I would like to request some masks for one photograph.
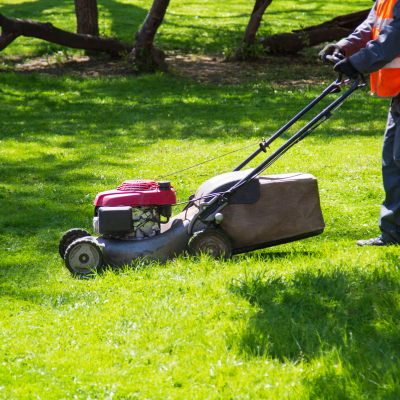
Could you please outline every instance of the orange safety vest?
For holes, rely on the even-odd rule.
[[[371,88],[371,93],[374,94],[374,93],[380,97],[393,97],[400,93],[400,56],[399,56],[378,71],[370,74]],[[376,40],[381,30],[393,20],[393,8],[397,1],[398,0],[379,0],[377,5],[375,22],[373,28],[373,40]]]

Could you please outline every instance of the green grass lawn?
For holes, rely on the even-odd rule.
[[[288,87],[275,83],[281,79],[278,68],[268,79],[234,85],[205,85],[167,74],[89,79],[67,76],[57,77],[0,72],[0,399],[331,399],[400,399],[400,298],[399,247],[359,249],[354,241],[378,235],[377,221],[383,196],[380,167],[381,146],[389,100],[370,98],[367,88],[356,93],[335,113],[334,117],[272,166],[267,173],[306,172],[317,176],[326,229],[322,236],[238,256],[226,262],[205,257],[198,259],[182,256],[166,264],[137,265],[118,272],[108,271],[87,281],[72,278],[57,253],[58,240],[65,231],[76,226],[92,231],[93,201],[97,192],[115,188],[125,179],[154,178],[252,143],[256,149],[261,136],[268,137],[319,94],[323,86]],[[165,48],[196,52],[221,50],[236,44],[252,6],[251,2],[173,1],[157,43]],[[324,2],[273,2],[263,29],[278,32],[323,21],[339,14],[372,6],[370,1],[328,3]],[[104,32],[128,41],[145,16],[150,1],[106,1],[99,1]],[[2,0],[0,11],[8,16],[52,21],[61,28],[74,30],[73,2],[25,1]],[[205,179],[233,169],[253,149],[249,149],[170,178],[180,201],[185,201]],[[41,55],[59,50],[39,41],[20,38],[1,54],[5,63],[12,57]],[[335,78],[331,71],[323,69],[325,83]],[[272,145],[274,150],[284,142],[282,138]]]
[[[2,113],[0,164],[0,316],[0,398],[84,399],[247,398],[399,398],[399,248],[357,249],[354,240],[379,234],[376,224],[383,194],[380,173],[380,150],[388,101],[370,99],[366,89],[352,97],[329,122],[273,166],[270,173],[309,172],[318,177],[323,210],[327,226],[323,236],[235,257],[227,262],[182,257],[165,265],[140,266],[117,273],[109,271],[93,280],[73,280],[57,254],[57,243],[63,232],[75,226],[90,229],[95,193],[115,187],[126,178],[152,178],[259,140],[259,136],[268,136],[319,93],[321,88],[289,90],[261,82],[234,86],[205,86],[165,75],[93,80],[2,74],[0,78]],[[223,159],[171,178],[181,202],[209,177],[233,169],[246,154],[236,153]]]

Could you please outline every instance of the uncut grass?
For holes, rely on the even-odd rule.
[[[399,248],[363,249],[354,247],[354,240],[379,234],[376,225],[383,194],[380,173],[380,150],[388,103],[384,100],[371,100],[367,91],[357,93],[342,106],[331,120],[275,164],[268,173],[309,172],[318,178],[326,228],[325,233],[318,237],[239,256],[227,262],[205,258],[196,259],[181,257],[164,265],[136,265],[119,272],[108,271],[92,280],[72,279],[57,253],[57,243],[63,232],[73,227],[91,228],[95,193],[116,187],[124,179],[153,178],[249,144],[270,135],[318,94],[321,88],[291,90],[262,82],[225,87],[206,86],[163,75],[94,80],[1,74],[0,91],[3,123],[0,129],[0,316],[0,398],[110,398],[119,399],[150,398],[389,398],[399,398]],[[246,150],[170,178],[182,202],[207,178],[233,169],[251,150]]]
[[[180,51],[186,53],[223,52],[227,54],[236,48],[247,24],[254,4],[246,0],[224,2],[197,0],[189,2],[182,0],[175,0],[170,4],[163,23],[157,33],[155,40],[156,45],[161,49]],[[267,10],[258,34],[264,36],[282,32],[289,32],[293,29],[301,29],[306,26],[315,25],[339,15],[370,8],[372,3],[368,0],[349,2],[343,0],[334,2],[301,0],[273,2]],[[98,0],[99,28],[101,36],[114,37],[129,43],[134,42],[134,33],[140,28],[152,3],[150,0]],[[76,31],[76,18],[74,12],[74,1],[64,0],[56,2],[49,0],[1,0],[0,12],[9,17],[31,19],[43,22],[52,22],[56,27],[74,32]],[[1,53],[7,66],[9,57],[29,57],[66,51],[64,47],[36,39],[20,37]],[[82,52],[78,50],[67,49],[70,55]],[[60,54],[60,61],[65,57]]]

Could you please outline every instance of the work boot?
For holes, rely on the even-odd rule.
[[[387,246],[393,244],[384,242],[380,236],[367,240],[361,240],[357,241],[357,245],[360,246]]]

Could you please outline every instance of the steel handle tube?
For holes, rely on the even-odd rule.
[[[326,108],[311,121],[307,124],[295,134],[283,145],[269,157],[240,181],[223,194],[216,195],[209,203],[209,207],[197,216],[202,220],[204,216],[208,216],[218,211],[221,206],[220,203],[223,198],[224,202],[228,200],[229,196],[233,194],[236,189],[256,176],[268,167],[275,161],[298,140],[305,134],[306,135],[309,133],[311,128],[324,118],[330,117],[332,111],[356,90],[365,85],[366,84],[359,84],[359,78],[357,77],[353,86]],[[342,82],[335,81],[335,83],[330,85],[324,92],[330,87],[342,84]],[[316,104],[314,100],[314,105]]]
[[[334,101],[319,114],[295,134],[269,157],[255,168],[249,174],[230,189],[229,192],[232,192],[240,186],[256,176],[263,171],[268,164],[278,158],[280,154],[288,148],[306,132],[322,119],[327,117],[330,113],[334,109],[345,100],[356,90],[363,85],[359,85],[359,78],[357,77],[353,86],[349,89],[337,99]]]
[[[287,123],[282,127],[272,136],[266,141],[265,146],[268,147],[272,143],[285,132],[295,123],[300,119],[307,113],[317,104],[324,98],[328,95],[334,92],[338,89],[341,84],[342,83],[338,80],[329,85],[325,90],[306,107],[302,110],[294,117]],[[232,171],[239,171],[257,156],[262,151],[260,147],[254,152],[245,160]]]
[[[261,148],[259,148],[255,151],[246,159],[233,170],[234,171],[239,171],[251,161],[259,154],[262,152]]]

